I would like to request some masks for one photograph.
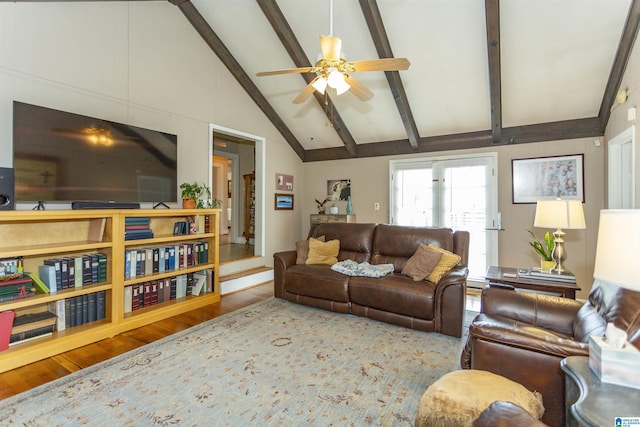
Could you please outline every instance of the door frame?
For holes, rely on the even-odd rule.
[[[490,176],[490,185],[493,190],[488,196],[486,218],[486,233],[487,249],[492,249],[487,251],[487,267],[491,265],[497,265],[498,260],[499,248],[498,230],[500,222],[498,208],[498,152],[482,152],[477,153],[415,158],[410,158],[398,160],[389,160],[389,222],[391,220],[394,204],[393,174],[395,171],[395,165],[411,163],[440,163],[450,161],[456,161],[475,158],[491,158],[492,168]],[[484,284],[484,274],[482,278],[478,277],[478,283]],[[472,282],[476,282],[476,278],[469,278],[468,281]]]
[[[261,257],[265,255],[265,183],[266,158],[265,154],[266,138],[211,123],[209,125],[209,171],[211,171],[213,166],[213,136],[214,132],[253,141],[255,144],[255,163],[256,185],[256,201],[255,216],[256,225],[254,241],[254,255]],[[209,186],[212,187],[211,177],[212,173],[209,173]],[[236,202],[234,197],[234,206]]]
[[[635,126],[632,125],[608,141],[608,165],[607,180],[608,184],[607,189],[608,199],[607,208],[612,209],[622,208],[622,199],[616,190],[622,187],[622,180],[620,174],[614,174],[613,171],[618,171],[622,170],[622,149],[624,145],[631,144],[631,179],[629,185],[631,208],[635,208],[636,204],[635,199],[636,188],[635,181],[636,173],[635,169],[636,157],[635,130]]]

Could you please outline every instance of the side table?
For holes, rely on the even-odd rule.
[[[561,360],[561,368],[565,373],[565,390],[566,426],[572,427],[577,426],[586,426],[590,427],[603,426],[617,426],[616,418],[635,418],[640,420],[640,390],[608,383],[602,383],[589,367],[588,356],[571,356]],[[640,424],[621,424],[635,426]]]
[[[575,299],[575,292],[582,289],[575,284],[557,281],[538,279],[531,276],[526,276],[518,275],[518,269],[514,268],[494,266],[490,266],[487,271],[485,279],[492,283],[506,284],[518,289],[524,289],[536,291],[549,292],[558,294],[563,297],[568,298]]]

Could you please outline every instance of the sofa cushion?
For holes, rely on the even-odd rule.
[[[349,302],[348,282],[351,277],[332,271],[328,265],[316,264],[318,265],[297,265],[287,268],[285,282],[285,292],[293,294],[340,302]]]
[[[477,417],[495,401],[506,401],[514,403],[524,409],[536,419],[540,419],[544,412],[542,397],[539,393],[529,391],[523,386],[502,376],[484,370],[461,370],[448,373],[428,387],[420,400],[418,411],[414,425],[422,427],[431,426],[470,426]]]
[[[338,256],[340,245],[340,241],[336,239],[325,242],[321,242],[320,240],[313,238],[309,238],[309,250],[308,257],[305,264],[323,264],[332,265],[338,262],[337,256]]]
[[[385,264],[390,263],[394,264],[396,273],[401,273],[407,260],[413,256],[421,243],[426,245],[430,244],[453,252],[453,235],[452,230],[444,228],[436,228],[404,226],[380,224],[376,228],[371,258],[371,264]]]
[[[441,253],[442,255],[441,259],[428,276],[427,279],[432,282],[437,284],[443,276],[447,274],[452,268],[460,262],[461,257],[449,251],[436,246],[432,244],[428,244],[428,248]]]
[[[435,284],[428,282],[414,282],[411,278],[397,274],[392,274],[381,278],[351,277],[349,284],[349,294],[352,303],[410,317],[427,320],[434,320],[435,300]]]
[[[311,228],[311,237],[325,235],[327,241],[336,239],[340,241],[340,250],[338,256],[339,261],[350,259],[359,263],[366,262],[371,262],[371,254],[376,224],[370,223],[323,223]]]
[[[422,281],[428,276],[439,262],[442,257],[442,253],[435,251],[420,243],[420,244],[414,255],[406,262],[402,271],[402,274],[410,277],[415,281]]]
[[[296,264],[305,264],[308,257],[309,249],[309,239],[296,242]],[[316,239],[322,242],[325,242],[325,236],[320,236]]]

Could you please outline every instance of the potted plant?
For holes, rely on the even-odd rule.
[[[222,201],[218,199],[211,200],[211,190],[207,185],[195,182],[193,183],[183,183],[180,185],[182,200],[182,207],[186,209],[192,209],[197,208],[199,209],[212,207],[217,208],[221,207]]]
[[[555,240],[555,236],[551,235],[548,231],[545,233],[544,240],[544,245],[531,230],[527,230],[532,237],[535,240],[529,243],[540,256],[542,257],[541,262],[541,268],[544,270],[550,270],[555,266],[555,262],[552,256]]]

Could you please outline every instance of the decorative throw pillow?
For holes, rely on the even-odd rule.
[[[445,375],[428,387],[420,400],[414,426],[418,427],[437,426],[471,426],[472,422],[487,408],[495,401],[506,401],[511,402],[523,408],[536,419],[540,419],[544,413],[541,393],[528,391],[524,386],[499,375],[487,371],[466,369],[451,372]]]
[[[296,251],[297,255],[296,260],[296,264],[305,264],[308,257],[309,249],[309,240],[303,240],[296,242]],[[325,236],[323,234],[316,239],[322,242],[325,242]]]
[[[436,284],[437,284],[443,276],[447,274],[462,258],[458,255],[433,245],[429,243],[428,248],[442,253],[442,256],[438,264],[434,268],[426,279]]]
[[[332,265],[338,262],[337,257],[339,253],[340,243],[337,239],[326,242],[321,242],[319,239],[309,238],[309,252],[306,264],[323,264]]]
[[[404,275],[410,276],[414,281],[422,281],[428,276],[439,262],[442,257],[442,253],[440,252],[429,249],[427,245],[420,243],[418,248],[412,257],[407,260],[401,273]]]

